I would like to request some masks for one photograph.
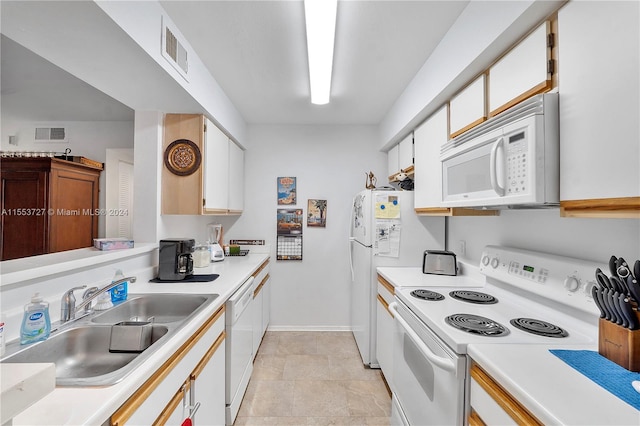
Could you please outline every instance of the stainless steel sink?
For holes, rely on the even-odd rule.
[[[142,295],[130,295],[126,302],[116,306],[103,313],[98,313],[90,320],[95,323],[106,323],[113,324],[123,321],[151,321],[154,323],[170,323],[183,320],[194,312],[199,307],[209,300],[214,300],[218,295],[178,294],[146,294]]]
[[[194,316],[216,299],[219,295],[161,294],[146,294],[144,295],[130,295],[128,300],[106,311],[94,314],[63,326],[46,340],[23,347],[16,341],[7,345],[7,357],[2,359],[2,363],[56,363],[56,386],[102,386],[115,384],[140,365],[183,327]],[[110,351],[110,345],[112,325],[130,320],[137,321],[152,320],[151,345],[141,352],[118,352]]]

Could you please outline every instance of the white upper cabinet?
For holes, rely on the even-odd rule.
[[[640,2],[616,2],[614,6],[607,2],[570,2],[558,12],[558,47],[559,69],[561,163],[560,196],[563,216],[640,217],[640,129],[638,125],[640,114]]]
[[[486,76],[483,74],[467,86],[453,98],[450,101],[450,127],[451,131],[450,138],[453,138],[476,126],[486,120],[485,101],[485,84]]]
[[[398,163],[399,165],[399,145],[396,145],[390,149],[387,154],[388,166],[388,174],[389,178],[399,171]]]
[[[406,137],[399,143],[398,160],[398,169],[395,171],[405,171],[414,165],[414,137],[413,132]]]
[[[490,68],[489,73],[488,96],[490,116],[494,116],[525,99],[533,95],[551,90],[551,75],[549,68],[549,61],[551,57],[551,48],[548,44],[548,34],[550,34],[550,22],[545,22],[536,29],[501,58]]]
[[[229,199],[228,208],[230,213],[243,211],[244,205],[244,151],[237,145],[233,141],[229,140],[229,178],[228,201]]]
[[[442,168],[440,158],[440,148],[442,144],[447,142],[448,138],[447,113],[447,107],[443,106],[414,131],[415,161],[414,193],[416,209],[425,208],[432,208],[441,206],[442,202]]]
[[[203,214],[241,214],[244,204],[244,151],[229,138],[209,120],[205,118],[206,124],[204,159],[205,164],[203,178],[204,195]]]
[[[414,158],[413,133],[411,133],[387,152],[388,161],[388,173],[390,179],[396,174],[402,171],[405,172],[413,171]]]
[[[228,186],[229,176],[229,138],[209,120],[205,118],[206,126],[204,154],[204,171],[203,180],[204,194],[203,213],[226,213],[228,204],[229,190]]]

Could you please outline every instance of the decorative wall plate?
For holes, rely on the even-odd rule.
[[[201,163],[201,154],[197,145],[192,141],[184,139],[180,139],[173,142],[165,149],[164,158],[165,165],[173,174],[181,176],[187,176],[193,174],[199,167]]]

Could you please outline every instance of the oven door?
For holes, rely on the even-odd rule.
[[[397,298],[389,307],[394,313],[395,320],[393,371],[393,380],[395,392],[396,409],[401,412],[393,419],[402,419],[402,425],[406,421],[408,425],[463,425],[466,413],[465,396],[466,356],[457,354],[448,347]]]

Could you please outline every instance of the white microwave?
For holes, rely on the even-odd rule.
[[[445,144],[441,150],[443,201],[444,207],[505,208],[518,207],[522,208],[553,207],[559,205],[559,134],[558,93],[550,93],[533,97],[504,112]]]

